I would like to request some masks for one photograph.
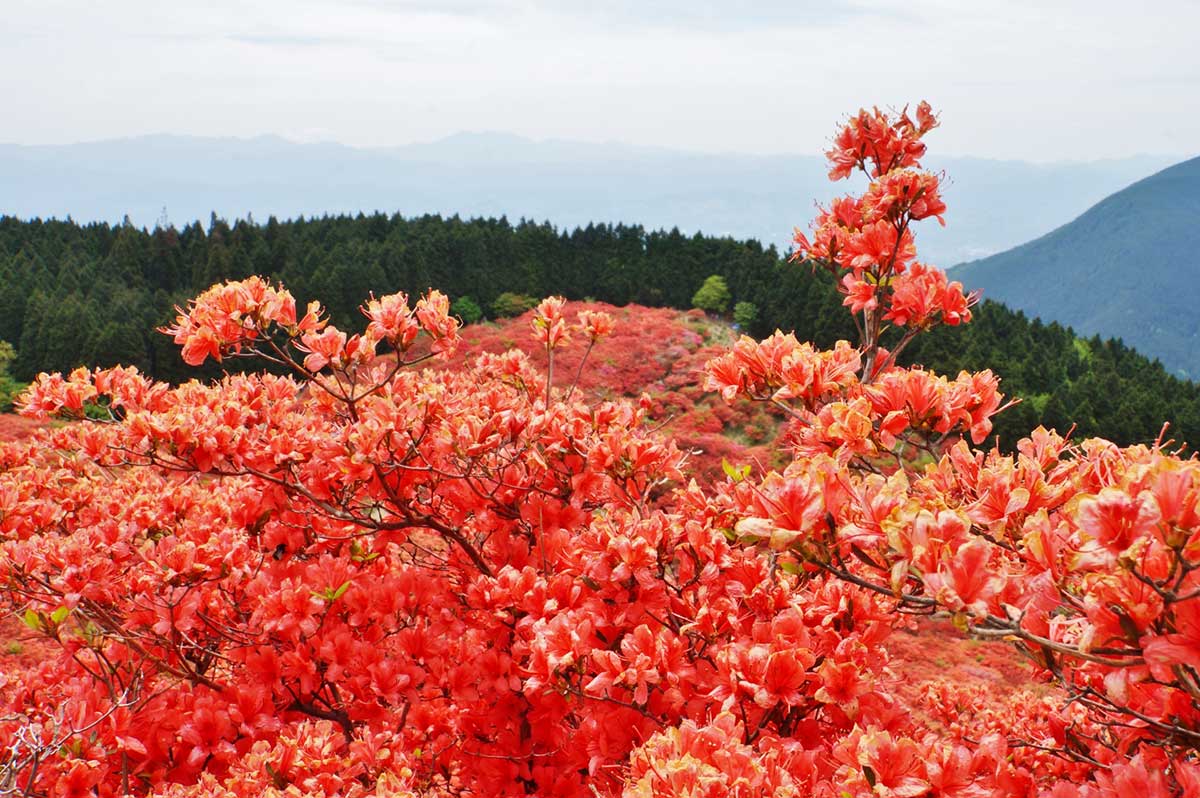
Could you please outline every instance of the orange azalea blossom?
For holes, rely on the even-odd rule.
[[[593,340],[603,337],[612,333],[615,328],[615,321],[611,314],[595,311],[581,311],[578,315],[579,324],[586,336]]]
[[[892,220],[906,216],[913,221],[934,217],[944,226],[945,222],[942,216],[947,208],[940,195],[939,178],[934,174],[908,169],[902,169],[889,172],[873,182],[862,199],[863,214],[864,218]]]
[[[552,297],[544,300],[535,308],[531,324],[536,341],[548,348],[552,349],[563,345],[570,340],[570,327],[563,315],[564,297]]]
[[[906,109],[893,118],[876,108],[871,111],[861,110],[847,122],[835,137],[833,148],[826,152],[832,166],[829,176],[832,181],[848,177],[858,168],[875,178],[895,170],[919,165],[917,160],[925,154],[926,146],[920,139],[939,124],[929,104],[923,101],[918,105],[915,123],[908,115]]]

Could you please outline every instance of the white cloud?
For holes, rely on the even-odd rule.
[[[291,0],[187,2],[10,0],[6,4],[6,45],[0,52],[0,93],[6,105],[0,141],[53,143],[157,132],[247,136],[266,132],[376,146],[434,138],[461,130],[506,130],[530,136],[624,141],[705,150],[814,152],[822,148],[837,119],[863,104],[901,104],[926,97],[943,112],[944,128],[933,142],[943,152],[1037,159],[1096,158],[1143,152],[1193,153],[1200,141],[1200,53],[1191,39],[1200,22],[1196,4],[1178,0],[1131,8],[1127,3],[1017,0],[993,5],[945,0],[799,3],[777,0],[745,5],[708,0],[612,0],[606,3],[534,0]]]

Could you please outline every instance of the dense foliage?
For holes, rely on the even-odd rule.
[[[807,268],[796,268],[756,242],[648,231],[632,225],[593,225],[567,232],[531,222],[375,215],[258,223],[242,221],[144,231],[128,226],[0,219],[0,339],[12,342],[20,354],[12,373],[25,381],[42,370],[67,372],[76,366],[134,365],[155,378],[176,382],[195,375],[155,328],[171,321],[174,307],[216,281],[260,274],[282,280],[301,302],[320,297],[335,322],[350,330],[360,325],[356,305],[370,292],[403,291],[415,295],[435,286],[457,301],[465,296],[490,315],[517,315],[546,294],[686,309],[708,276],[722,276],[736,301],[754,303],[758,312],[751,332],[761,336],[782,328],[825,347],[855,334],[834,286]],[[1200,389],[1174,378],[1118,341],[1080,340],[1061,326],[1033,321],[987,301],[975,309],[975,323],[964,330],[936,331],[913,342],[905,357],[947,373],[992,368],[1005,375],[1007,390],[1027,401],[997,419],[996,430],[1006,449],[1040,423],[1063,432],[1074,423],[1080,435],[1100,435],[1122,444],[1153,441],[1167,420],[1177,440],[1200,441]]]
[[[1193,158],[1142,180],[1106,198],[1073,221],[1034,241],[962,267],[960,278],[969,287],[982,289],[990,296],[1029,313],[1071,325],[1078,330],[1117,336],[1141,351],[1157,355],[1169,369],[1200,378],[1200,316],[1196,312],[1200,296],[1195,287],[1200,281],[1200,233],[1195,220],[1200,217],[1200,158]]]
[[[769,402],[791,417],[789,463],[760,477],[733,466],[723,484],[707,489],[686,480],[686,457],[645,420],[651,401],[582,401],[575,379],[561,383],[565,351],[590,352],[616,325],[611,314],[587,310],[571,318],[561,297],[540,302],[529,325],[545,371],[519,351],[482,355],[467,369],[413,369],[420,361],[448,357],[461,336],[444,294],[369,298],[364,333],[348,335],[321,310],[256,277],[214,285],[189,303],[169,329],[188,364],[252,356],[289,374],[250,373],[172,387],[124,367],[39,376],[22,400],[26,415],[74,419],[19,446],[0,446],[0,601],[60,651],[35,670],[0,682],[0,792],[37,795],[272,796],[703,796],[1159,798],[1200,795],[1200,637],[1200,465],[1153,447],[1067,441],[1040,428],[1012,456],[976,451],[1004,403],[992,372],[946,375],[896,365],[896,354],[932,327],[964,325],[975,312],[960,285],[916,259],[909,225],[938,214],[938,180],[918,165],[935,118],[924,103],[915,117],[860,111],[835,138],[833,176],[859,168],[873,179],[866,194],[837,201],[798,242],[800,254],[832,272],[861,337],[823,350],[779,332],[761,342],[745,336],[708,366],[708,383],[726,399]],[[1003,638],[1022,648],[1070,695],[1069,704],[1020,699],[970,729],[955,720],[975,699],[968,684],[927,694],[929,724],[907,711],[888,666],[887,637],[911,613],[942,613],[980,637]]]

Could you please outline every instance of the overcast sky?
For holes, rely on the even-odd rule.
[[[371,147],[429,140],[460,131],[505,131],[533,137],[622,142],[711,151],[816,153],[824,148],[838,119],[862,105],[900,105],[926,98],[943,114],[935,145],[943,153],[1037,160],[1090,159],[1144,153],[1191,155],[1200,151],[1200,1],[996,0],[819,0],[719,2],[712,0],[239,0],[3,0],[0,53],[0,141],[28,144],[64,143],[161,132],[242,137],[266,134]]]

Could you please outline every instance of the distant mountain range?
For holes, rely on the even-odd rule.
[[[1016,248],[954,269],[952,275],[971,288],[983,288],[985,296],[1046,320],[1056,320],[1073,327],[1078,334],[1118,337],[1145,355],[1159,358],[1169,371],[1194,379],[1200,376],[1200,157],[1160,171],[1104,199],[1078,218],[1048,234]]]
[[[608,220],[758,240],[787,249],[793,227],[806,225],[813,215],[813,203],[848,190],[845,184],[829,184],[823,157],[794,155],[763,156],[694,153],[611,143],[539,141],[498,133],[464,133],[429,143],[378,149],[359,149],[336,144],[299,144],[275,137],[228,139],[161,135],[60,146],[0,145],[0,214],[117,222],[127,215],[138,226],[153,226],[163,214],[177,226],[215,214],[230,219],[252,215],[259,220],[378,210],[412,215],[434,213],[548,220],[563,228]],[[944,266],[1001,251],[1040,235],[1069,220],[1101,198],[1176,160],[1158,155],[1095,162],[1039,164],[971,158],[930,159],[927,165],[947,172],[948,228],[926,225],[917,235],[923,258]]]

